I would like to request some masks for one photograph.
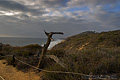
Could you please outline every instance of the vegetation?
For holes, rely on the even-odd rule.
[[[92,73],[96,75],[106,74],[109,75],[120,75],[120,34],[120,30],[116,30],[118,31],[113,31],[98,33],[91,31],[84,32],[77,35],[72,36],[67,38],[62,42],[55,46],[50,50],[47,51],[47,55],[53,55],[57,56],[60,60],[66,64],[66,68],[64,68],[62,67],[53,60],[52,59],[48,59],[44,57],[44,60],[43,60],[41,65],[43,69],[47,70],[56,71],[64,71],[75,72],[84,74],[88,74]],[[14,54],[21,60],[26,62],[32,65],[37,66],[38,60],[38,58],[34,56],[38,51],[41,52],[42,47],[38,45],[30,45],[22,47],[12,47],[9,45],[4,45],[1,52],[0,53],[1,56],[5,55],[9,55]],[[79,80],[84,76],[69,74],[51,73],[45,73],[43,77],[43,80]],[[18,62],[16,62],[16,65],[17,69],[24,71],[26,71],[31,68],[27,66]],[[8,62],[8,64],[12,64],[12,59],[10,58],[6,58],[6,59]]]
[[[37,55],[38,53],[41,54],[42,47],[40,45],[36,44],[33,44],[29,45],[21,47],[13,47],[9,45],[3,45],[1,52],[0,50],[0,55],[1,55],[0,59],[6,59],[8,63],[8,65],[13,65],[13,60],[12,56],[8,56],[5,55],[14,55],[21,60],[35,66],[37,66],[38,60]],[[16,68],[25,72],[26,70],[27,72],[30,68],[31,67],[24,65],[26,64],[21,64],[20,62],[16,62]],[[2,56],[7,56],[5,57]]]
[[[81,73],[86,74],[90,74],[91,72],[96,75],[102,75],[100,74],[111,75],[113,74],[120,75],[120,33],[119,35],[120,31],[119,29],[118,31],[114,31],[98,33],[92,32],[84,32],[80,34],[69,37],[64,41],[53,47],[51,51],[52,53],[53,54],[57,56],[61,59],[62,58],[62,59],[67,66],[66,70],[59,65],[55,63],[51,64],[53,65],[46,68],[49,70],[56,71],[68,71]],[[69,74],[60,74],[46,73],[45,75],[45,79],[50,80],[76,80],[81,79],[81,76]],[[60,57],[56,51],[60,52],[58,53],[63,55]]]
[[[116,30],[118,31],[113,31],[105,32],[97,33],[93,32],[92,34],[92,32],[88,33],[90,32],[85,32],[69,37],[64,40],[64,41],[53,47],[53,49],[62,49],[66,51],[68,55],[69,54],[74,54],[79,53],[79,51],[83,50],[84,48],[84,50],[96,48],[111,48],[120,47],[120,30]]]
[[[91,72],[95,75],[102,75],[100,74],[107,75],[111,75],[113,74],[120,75],[120,47],[116,48],[97,48],[85,50],[81,50],[79,53],[73,54],[69,54],[65,53],[62,59],[64,60],[64,62],[67,66],[66,70],[59,65],[55,63],[51,65],[53,66],[51,66],[47,67],[47,70],[56,71],[67,71],[76,72],[84,74],[90,74]],[[60,74],[46,73],[45,78],[48,80],[76,80],[81,79],[81,76],[77,75],[67,74]]]

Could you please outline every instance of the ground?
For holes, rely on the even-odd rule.
[[[0,60],[0,76],[4,78],[6,80],[41,80],[40,77],[41,76],[37,76],[39,75],[34,72],[29,72],[25,73],[21,71],[18,71],[16,68],[5,64],[7,62],[4,60]],[[2,80],[1,77],[0,80]]]

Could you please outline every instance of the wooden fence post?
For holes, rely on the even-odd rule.
[[[110,76],[108,74],[107,79],[108,80],[110,80]]]
[[[94,80],[92,79],[93,73],[91,71],[89,75],[91,76],[89,76],[89,80]]]
[[[0,51],[2,51],[3,44],[1,42],[0,45]]]
[[[13,67],[15,67],[15,55],[13,55]]]

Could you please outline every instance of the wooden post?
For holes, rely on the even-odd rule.
[[[44,55],[46,54],[47,50],[48,47],[52,39],[52,35],[55,34],[64,34],[61,32],[52,32],[48,33],[44,30],[45,33],[48,37],[46,44],[44,44],[44,46],[42,50],[42,53],[41,53],[39,61],[37,67],[40,68],[40,65]]]
[[[108,80],[110,80],[110,76],[108,74],[107,79]]]
[[[89,80],[92,80],[92,77],[90,77]]]
[[[13,67],[15,67],[15,55],[13,55]]]
[[[92,79],[93,73],[91,71],[89,75],[91,76],[89,76],[89,80],[94,80]]]
[[[3,44],[1,42],[0,45],[0,51],[2,51]]]

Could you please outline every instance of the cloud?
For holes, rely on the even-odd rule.
[[[52,8],[56,7],[55,8],[63,7],[66,6],[65,2],[69,0],[39,0],[40,3],[44,5],[43,6]]]
[[[77,5],[82,6],[95,5],[100,5],[109,4],[113,4],[119,1],[120,0],[70,0],[68,3],[68,5],[73,6],[79,6]]]
[[[18,11],[25,13],[30,13],[32,15],[41,15],[45,13],[46,12],[41,9],[39,10],[30,8],[24,5],[14,1],[10,1],[4,0],[6,1],[1,0],[3,1],[0,1],[0,8],[3,8],[8,11],[11,11],[18,12],[16,11],[20,12]]]
[[[120,25],[119,19],[120,21],[120,14],[119,16],[120,12],[118,13],[114,13],[106,12],[103,14],[94,14],[90,15],[92,19],[96,20],[95,21],[100,23],[104,26],[109,27],[107,28],[113,27],[111,28],[120,27],[119,25]]]
[[[31,9],[29,9],[23,5],[15,2],[13,1],[2,1],[4,0],[0,1],[0,5],[1,7],[13,10],[26,11],[26,10],[29,11]]]
[[[28,37],[45,37],[43,30],[45,30],[49,32],[52,31],[61,31],[65,33],[64,37],[67,37],[71,35],[79,33],[84,31],[91,30],[98,31],[102,31],[118,29],[120,28],[120,16],[120,12],[118,4],[120,3],[119,0],[15,0],[9,1],[5,0],[7,1],[0,1],[0,35],[6,35]],[[110,9],[115,9],[113,10]]]

